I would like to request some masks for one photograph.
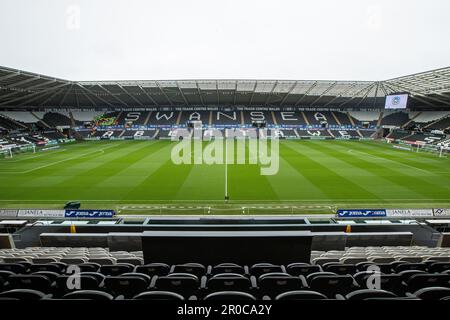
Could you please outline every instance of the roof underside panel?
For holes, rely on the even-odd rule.
[[[342,108],[363,107],[383,107],[385,95],[393,93],[408,93],[410,97],[410,106],[418,108],[423,107],[429,108],[433,107],[450,108],[450,67],[425,72],[382,81],[343,81],[299,80],[150,80],[124,81],[89,81],[75,82],[8,68],[0,66],[0,108],[33,107],[54,107],[93,108],[175,106],[208,106],[227,105],[250,106],[289,106]]]

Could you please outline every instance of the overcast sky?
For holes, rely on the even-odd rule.
[[[442,67],[450,66],[450,0],[245,0],[90,0],[0,0],[0,65],[72,80],[221,79],[280,79],[381,80]]]

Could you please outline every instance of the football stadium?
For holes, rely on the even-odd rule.
[[[283,300],[315,302],[358,300],[395,301],[450,300],[450,66],[370,80],[347,80],[191,78],[155,79],[150,73],[147,80],[77,80],[0,65],[0,304],[16,300],[41,303],[88,300],[128,303],[170,300],[176,303],[168,316],[195,315],[208,318],[216,301],[228,301],[228,315],[271,315],[271,307]]]

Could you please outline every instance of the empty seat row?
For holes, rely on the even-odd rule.
[[[419,290],[405,297],[399,297],[395,294],[389,291],[377,289],[361,289],[353,291],[345,295],[337,295],[334,299],[330,299],[326,296],[317,291],[305,290],[299,290],[283,292],[277,295],[273,300],[435,300],[450,301],[450,288],[438,287],[428,287]],[[0,293],[0,300],[50,300],[54,299],[71,300],[87,300],[106,301],[115,299],[120,300],[126,299],[121,296],[116,298],[112,295],[106,292],[95,290],[77,290],[66,294],[61,297],[57,298],[39,291],[30,289],[15,289]],[[207,295],[201,299],[206,301],[245,300],[252,301],[258,298],[248,292],[232,291],[217,291]],[[183,296],[174,292],[166,291],[146,291],[133,296],[131,300],[186,300]],[[264,300],[271,300],[265,296]],[[196,300],[195,296],[190,300]]]

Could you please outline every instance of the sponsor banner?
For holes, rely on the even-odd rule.
[[[433,210],[431,209],[387,209],[386,212],[388,217],[428,217],[433,216]]]
[[[115,211],[113,210],[65,210],[65,215],[63,215],[67,218],[111,218],[115,215]]]
[[[433,209],[434,216],[450,216],[450,208],[439,208],[437,209]]]
[[[0,217],[7,217],[9,218],[16,217],[18,213],[18,210],[12,209],[0,209]]]
[[[384,209],[338,209],[337,212],[337,217],[346,218],[350,218],[369,217],[385,217],[386,215],[386,210]]]
[[[64,216],[65,210],[52,210],[32,209],[22,209],[24,210],[19,210],[18,213],[17,217],[30,218],[64,218]]]

